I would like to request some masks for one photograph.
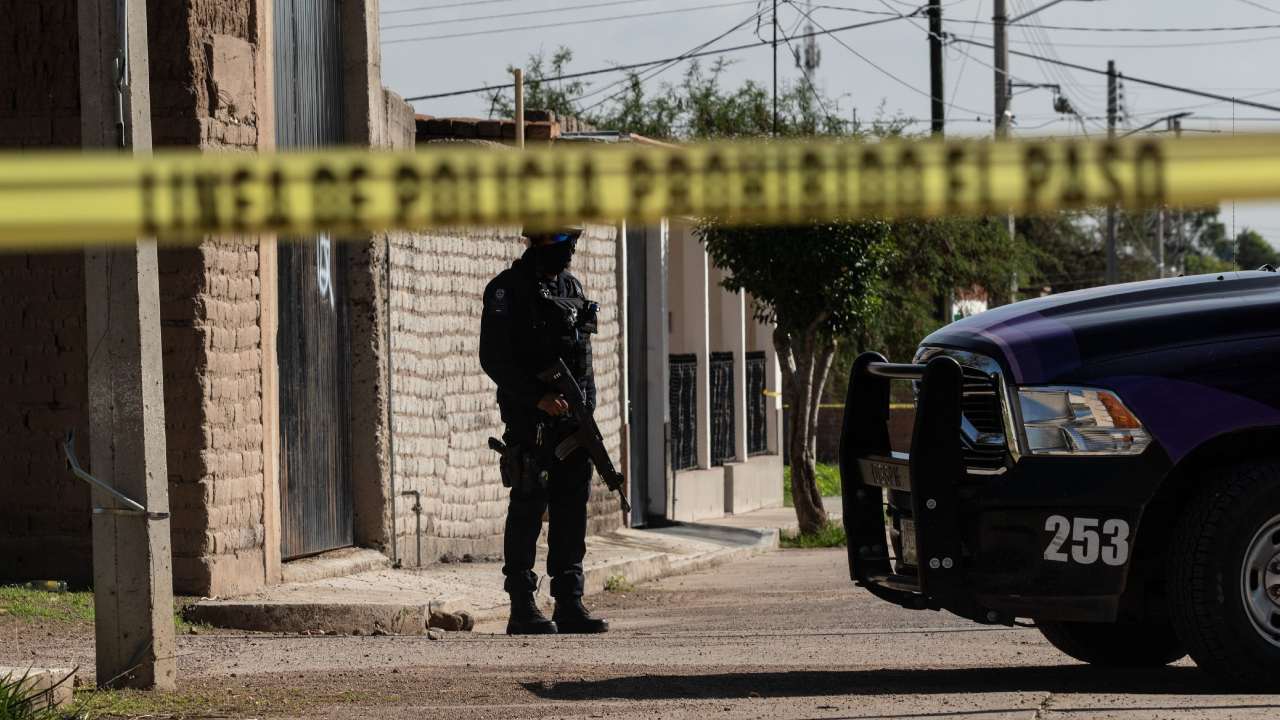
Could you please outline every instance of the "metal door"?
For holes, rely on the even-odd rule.
[[[349,378],[350,356],[345,272],[346,252],[327,235],[284,240],[278,247],[278,296],[279,320],[277,343],[279,370],[281,451],[280,461],[282,556],[288,559],[353,545],[353,507],[349,465]],[[274,0],[277,144],[283,149],[341,144],[344,140],[340,0]]]

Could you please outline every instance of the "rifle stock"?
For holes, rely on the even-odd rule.
[[[586,406],[584,394],[562,359],[558,359],[555,364],[537,375],[539,379],[555,388],[566,400],[578,428],[572,436],[558,446],[556,450],[557,457],[562,459],[579,447],[585,448],[593,464],[607,487],[618,493],[623,514],[629,514],[632,509],[626,494],[625,477],[615,467],[604,445],[602,435],[592,413]]]

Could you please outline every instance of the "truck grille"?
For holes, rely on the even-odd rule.
[[[993,377],[976,368],[964,367],[964,381],[961,404],[962,414],[981,436],[1000,436],[1001,443],[973,443],[966,437],[961,438],[964,462],[969,471],[980,474],[992,474],[1001,472],[1005,469],[1008,450],[998,383]]]
[[[1004,473],[1008,467],[1010,455],[1001,394],[1000,370],[998,364],[989,358],[972,353],[935,348],[923,348],[916,356],[915,362],[924,363],[938,355],[947,355],[955,358],[963,367],[964,379],[961,402],[962,415],[966,423],[959,439],[965,465],[969,473],[977,475],[992,475]]]

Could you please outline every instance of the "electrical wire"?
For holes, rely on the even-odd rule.
[[[966,67],[970,58],[967,53],[961,53],[964,59],[961,62],[953,88],[951,95],[953,97],[957,96]],[[974,17],[975,20],[980,17],[983,5],[983,0],[978,0],[977,6]],[[975,27],[970,35],[971,39],[976,36],[978,29]]]
[[[478,5],[482,5],[512,2],[516,0],[469,0],[462,2],[451,3],[432,5],[418,6],[407,8],[392,10],[382,10],[379,15],[394,15],[460,7],[470,7]]]
[[[836,116],[831,113],[821,95],[814,86],[812,81],[806,68],[801,68],[801,75],[810,92],[819,105],[828,120],[835,120]],[[797,10],[799,15],[804,16],[807,20],[807,15],[795,6],[793,0],[784,0],[785,4],[790,5]],[[798,58],[799,55],[791,43],[790,39],[784,40],[789,50]],[[796,23],[798,28],[799,22]]]
[[[1137,27],[1133,26],[1117,27],[1079,26],[1041,24],[1037,25],[1046,30],[1053,30],[1083,32],[1101,32],[1120,33],[1124,32],[1141,33],[1193,33],[1216,32],[1235,32],[1255,30],[1269,30],[1280,29],[1280,24],[1264,24],[1225,26],[1197,27]],[[855,8],[836,5],[814,5],[814,9],[827,9],[874,15],[886,15],[890,13],[862,8]],[[991,27],[994,23],[988,20],[975,20],[953,19],[948,22]]]
[[[1092,107],[1092,102],[1100,99],[1079,83],[1072,72],[1059,66],[1050,65],[1056,69],[1054,73],[1070,91],[1075,100],[1079,103],[1086,112]],[[1055,60],[1062,61],[1048,33],[1036,19],[1030,17],[1025,23],[1025,27],[1029,28],[1030,34],[1036,37],[1045,50],[1045,55]],[[1020,0],[1014,0],[1016,4]]]
[[[745,44],[695,53],[586,71],[562,74],[558,76],[540,78],[540,82],[549,82],[586,77],[617,72],[622,72],[659,65],[678,59],[690,59],[712,55],[720,55],[769,46],[770,43],[753,42]],[[906,16],[896,16],[817,31],[790,36],[792,40],[831,35],[841,32],[884,24],[904,19]],[[490,92],[514,87],[514,83],[503,83],[481,87],[415,96],[404,98],[409,102]]]
[[[884,75],[913,92],[931,100],[935,99],[929,92],[923,91],[884,68],[853,48],[837,36],[831,35],[834,40],[852,54]],[[939,99],[948,107],[981,116],[981,112],[950,102],[945,98]],[[825,30],[824,26],[812,18],[812,13],[801,10],[809,21],[819,28]],[[902,19],[911,17],[903,14]]]
[[[561,12],[655,2],[659,0],[609,0],[609,1],[544,9],[457,18],[387,25],[381,27],[382,31],[401,29],[462,23],[536,15],[542,15]]]
[[[1153,49],[1222,46],[1269,41],[1280,40],[1280,35],[1271,35],[1251,38],[1242,38],[1230,40],[1175,43],[1055,43],[1058,47],[1077,48],[1128,49]],[[1010,44],[1032,44],[1026,41],[1011,40]]]
[[[737,31],[765,13],[765,9],[761,6],[754,13],[714,38],[686,51],[669,62],[663,63],[660,67],[647,71],[648,75],[638,80],[642,85],[677,65],[713,44]],[[631,75],[574,99],[575,104],[630,81]],[[629,88],[625,88],[621,91],[613,94],[597,102],[581,111],[583,115],[608,102],[626,93]]]
[[[1210,102],[1166,108],[1133,114],[1138,118],[1166,115],[1175,112],[1198,109],[1222,104],[1231,100],[1215,100]],[[1239,96],[1244,99],[1250,99],[1280,93],[1280,87],[1242,96]],[[1280,118],[1256,118],[1260,120],[1280,120]],[[1198,116],[1195,119],[1203,120],[1216,119]]]
[[[1280,113],[1280,106],[1276,106],[1233,98],[1208,92],[1128,75],[1122,75],[1125,80],[1140,84],[1207,98],[1222,101],[1237,103],[1264,110]],[[1094,74],[1107,75],[1107,71],[1064,61],[1041,58],[1047,61]],[[991,44],[957,38],[956,41],[980,47],[994,49]],[[1009,50],[1010,54],[1037,60],[1039,56],[1021,51]]]
[[[1280,11],[1269,7],[1253,0],[1239,0],[1237,1],[1265,11],[1272,14],[1280,15]]]
[[[387,45],[434,40],[455,39],[525,31],[532,30],[587,25],[605,22],[680,14],[712,9],[753,4],[757,0],[734,0],[729,2],[631,14],[570,21],[475,31],[437,35],[421,36],[382,41],[382,45]]]

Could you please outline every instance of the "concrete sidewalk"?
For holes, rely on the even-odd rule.
[[[499,563],[451,563],[412,569],[377,568],[341,577],[285,583],[244,598],[203,600],[187,609],[189,619],[219,627],[272,632],[332,634],[429,634],[431,629],[468,630],[476,622],[506,617],[508,602]],[[585,565],[587,594],[602,592],[610,580],[632,584],[701,569],[778,548],[780,532],[795,526],[794,509],[768,509],[711,521],[651,529],[627,529],[589,538]],[[539,545],[539,572],[545,565],[545,534]]]

